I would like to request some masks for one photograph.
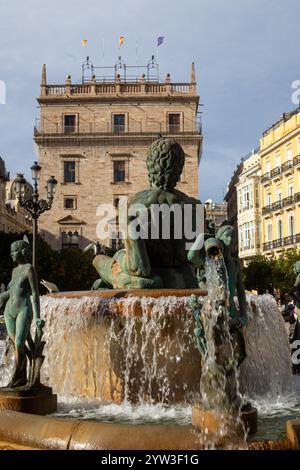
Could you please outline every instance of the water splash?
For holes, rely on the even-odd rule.
[[[92,297],[76,298],[51,298],[46,296],[41,298],[42,316],[45,320],[46,359],[42,371],[42,381],[53,387],[55,392],[66,397],[80,397],[95,398],[99,404],[105,400],[120,402],[133,399],[138,403],[158,401],[162,403],[175,401],[180,402],[193,403],[199,391],[200,375],[200,360],[193,333],[193,316],[188,304],[188,298],[167,297],[163,298],[134,298],[109,300]],[[246,343],[247,357],[240,369],[240,380],[242,392],[252,399],[266,396],[267,401],[282,400],[293,391],[289,344],[283,319],[279,313],[274,299],[269,295],[259,296],[247,295],[247,312],[250,324],[243,330]],[[2,355],[0,370],[0,387],[8,384],[13,366],[13,355],[11,350],[8,355]],[[204,308],[210,309],[210,302],[208,298],[202,298]],[[138,316],[133,315],[133,310],[138,310]]]
[[[212,416],[215,422],[213,436],[208,429],[202,429],[204,443],[206,448],[211,448],[218,445],[224,439],[239,437],[245,440],[246,436],[240,417],[240,411],[242,404],[242,399],[239,389],[238,371],[230,329],[229,298],[227,271],[223,258],[207,259],[205,267],[208,292],[208,296],[202,310],[202,319],[206,344],[206,353],[202,357],[202,371],[200,384],[201,398],[200,409],[204,416]]]
[[[187,298],[177,298],[173,296],[164,298],[138,298],[134,297],[110,300],[95,298],[68,299],[42,298],[42,309],[46,323],[45,333],[46,345],[46,358],[42,373],[42,380],[52,385],[57,394],[94,397],[100,400],[160,403],[192,401],[199,392],[200,370],[200,360],[193,337],[193,321],[191,312],[188,306]]]
[[[270,295],[254,296],[256,295],[247,295],[247,306],[248,326],[243,330],[246,345],[247,357],[240,368],[241,388],[244,393],[252,399],[263,398],[266,400],[275,401],[284,396],[290,395],[293,391],[293,385],[289,342],[283,318],[279,312],[274,298]]]

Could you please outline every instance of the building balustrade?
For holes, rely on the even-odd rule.
[[[291,206],[300,201],[300,192],[296,193],[287,197],[282,200],[276,202],[266,206],[262,208],[262,215],[265,215],[278,210]]]
[[[130,94],[189,94],[194,95],[196,94],[195,85],[192,83],[164,83],[146,82],[140,81],[128,83],[129,82],[118,82],[120,81],[98,83],[91,81],[91,83],[55,85],[45,85],[44,90],[44,97],[67,96],[97,95]]]
[[[294,167],[298,166],[299,164],[300,166],[300,155],[299,155],[295,157],[294,156],[293,163]]]
[[[293,166],[293,160],[289,160],[287,161],[281,165],[281,169],[282,173],[292,168]]]
[[[292,159],[285,162],[282,165],[275,168],[270,171],[265,173],[261,178],[261,183],[263,183],[271,179],[279,176],[283,173],[287,171],[292,169],[293,167],[297,167],[300,163],[300,155],[298,155]]]
[[[265,251],[269,251],[275,249],[292,245],[299,243],[300,243],[300,233],[298,234],[290,235],[290,236],[263,243],[263,250]]]
[[[294,204],[294,195],[291,195],[287,197],[282,200],[282,207],[287,207]]]
[[[197,122],[191,130],[187,129],[178,130],[180,127],[170,126],[166,129],[163,125],[155,130],[149,131],[142,130],[142,123],[141,123],[133,129],[128,130],[125,125],[116,125],[110,126],[111,128],[106,131],[98,129],[97,126],[93,126],[93,123],[89,123],[86,127],[72,126],[66,126],[60,127],[57,125],[51,129],[38,126],[34,127],[34,137],[45,136],[62,136],[70,134],[73,136],[85,136],[89,135],[94,136],[112,136],[120,134],[125,134],[129,136],[143,135],[156,137],[160,134],[167,135],[198,135],[202,133],[202,127]]]
[[[275,177],[281,174],[281,166],[279,166],[277,167],[272,170],[271,169],[270,176],[271,178]]]
[[[271,174],[272,173],[268,172],[266,173],[263,175],[262,175],[261,179],[261,183],[263,183],[267,181],[271,178]]]

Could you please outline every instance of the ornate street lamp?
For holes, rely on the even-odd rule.
[[[40,177],[41,167],[38,162],[34,162],[33,166],[31,167],[32,177],[34,184],[34,190],[30,199],[26,198],[26,186],[27,182],[25,179],[23,174],[17,174],[15,181],[15,193],[21,207],[25,208],[31,215],[33,222],[33,251],[32,264],[36,269],[36,241],[38,229],[38,220],[41,214],[51,209],[56,189],[57,181],[53,175],[48,179],[46,187],[47,195],[47,200],[39,199],[38,186],[38,182]]]

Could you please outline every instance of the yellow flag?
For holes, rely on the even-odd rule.
[[[87,39],[83,39],[82,41],[82,45],[85,46],[87,45],[88,41]]]
[[[124,36],[120,36],[119,41],[119,46],[121,46],[124,42]]]

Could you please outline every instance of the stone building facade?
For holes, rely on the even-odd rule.
[[[44,238],[56,249],[74,246],[83,248],[92,240],[98,239],[97,226],[103,214],[99,207],[103,204],[111,204],[117,207],[121,196],[129,196],[149,186],[146,165],[146,156],[149,145],[161,135],[171,137],[181,144],[187,157],[183,173],[178,189],[198,198],[198,167],[201,155],[202,143],[201,128],[197,120],[199,98],[196,91],[195,70],[192,64],[191,81],[187,83],[173,83],[168,73],[164,82],[150,81],[144,74],[134,81],[126,79],[117,74],[108,81],[104,78],[98,79],[94,74],[90,79],[79,84],[73,84],[69,75],[63,85],[48,84],[46,78],[46,67],[43,65],[41,88],[38,100],[40,107],[40,120],[34,131],[34,140],[38,147],[39,163],[43,168],[40,185],[42,198],[46,182],[43,178],[54,175],[58,181],[57,189],[52,210],[41,217],[39,227]],[[101,242],[108,244],[111,235]]]
[[[246,265],[252,257],[261,254],[261,187],[260,183],[261,175],[261,163],[259,153],[259,149],[257,148],[244,158],[243,168],[236,186],[237,194],[238,222],[239,248],[239,258],[243,260]]]
[[[260,141],[260,154],[262,170],[261,183],[262,213],[262,253],[267,256],[278,256],[285,251],[295,247],[300,247],[300,115],[299,108],[293,111],[282,115],[281,119],[264,132]]]
[[[205,209],[206,219],[211,221],[214,223],[216,234],[223,222],[227,220],[227,203],[216,203],[209,199],[204,203]]]
[[[237,166],[235,171],[227,187],[227,191],[224,199],[227,204],[227,219],[228,223],[234,227],[234,231],[232,245],[232,253],[234,256],[238,256],[239,249],[238,242],[238,216],[237,195],[237,191],[236,186],[238,182],[241,173],[243,169],[243,160],[237,165]]]
[[[4,161],[0,158],[0,232],[9,233],[16,233],[28,231],[31,231],[32,225],[31,219],[27,212],[19,206],[18,200],[16,199],[14,185],[15,179],[11,180],[9,174],[6,170]],[[28,196],[32,191],[32,187],[28,184],[26,188]]]

